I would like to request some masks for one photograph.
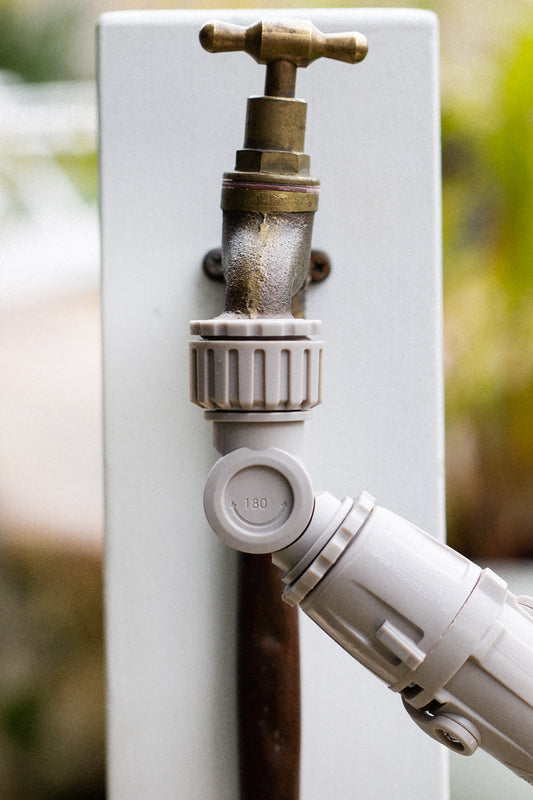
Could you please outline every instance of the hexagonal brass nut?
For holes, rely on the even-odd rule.
[[[307,154],[301,153],[295,153],[280,151],[274,151],[243,149],[236,152],[236,162],[235,166],[236,170],[248,172],[262,172],[278,174],[297,175],[309,175],[310,171],[310,158]]]

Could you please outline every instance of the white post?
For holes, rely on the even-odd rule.
[[[101,19],[99,45],[107,528],[106,573],[110,799],[234,800],[238,796],[235,720],[235,556],[210,533],[201,508],[204,479],[215,458],[209,425],[188,399],[188,319],[213,317],[222,310],[222,288],[202,276],[202,255],[220,243],[219,186],[243,138],[245,98],[262,90],[263,74],[244,54],[207,55],[198,45],[198,29],[214,16],[246,25],[271,12],[249,11],[110,12]],[[308,424],[307,464],[316,487],[342,497],[366,488],[383,504],[438,536],[443,536],[443,474],[437,29],[435,16],[422,10],[305,10],[305,15],[324,31],[361,30],[369,40],[368,60],[355,68],[323,61],[298,75],[298,95],[309,102],[306,149],[323,187],[315,223],[314,246],[329,252],[334,270],[328,280],[307,292],[307,316],[322,319],[327,344],[323,403]],[[447,795],[445,750],[418,730],[405,714],[400,701],[309,621],[301,619],[303,724],[301,800],[410,799],[443,800]],[[275,13],[302,17],[302,10]]]

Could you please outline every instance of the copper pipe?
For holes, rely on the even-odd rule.
[[[241,800],[299,800],[300,734],[300,690],[298,621],[297,610],[283,603],[280,596],[280,571],[272,564],[270,555],[239,555],[238,668],[238,703],[240,794]]]

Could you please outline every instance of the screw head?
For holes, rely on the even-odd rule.
[[[327,278],[331,271],[331,263],[329,257],[324,251],[314,250],[311,253],[310,268],[309,272],[310,278],[313,283],[321,282]]]
[[[205,255],[202,263],[203,271],[210,279],[221,282],[225,281],[222,266],[222,253],[221,248],[214,248]]]

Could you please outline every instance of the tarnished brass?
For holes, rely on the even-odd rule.
[[[289,212],[316,211],[318,207],[318,193],[299,191],[284,191],[279,189],[267,188],[273,184],[265,184],[260,188],[244,188],[236,182],[233,187],[229,182],[223,188],[222,193],[221,206],[224,211],[231,210],[253,211],[262,213],[277,212]]]
[[[267,184],[276,184],[285,183],[292,186],[311,187],[319,187],[320,183],[318,179],[312,178],[308,175],[288,175],[280,173],[274,173],[259,171],[250,172],[235,171],[223,173],[224,183],[229,180],[248,182],[261,182]],[[249,151],[237,151],[241,154]],[[280,155],[291,155],[282,153]],[[277,154],[278,151],[271,151]]]
[[[302,153],[304,149],[306,126],[307,103],[301,100],[268,96],[262,97],[252,97],[248,99],[244,146],[246,148],[257,148],[271,150],[279,150]]]
[[[260,173],[267,173],[276,178],[276,181],[289,177],[300,176],[308,177],[310,169],[310,157],[304,153],[294,153],[290,152],[243,149],[236,152],[236,171],[242,171]]]
[[[244,314],[251,317],[265,315],[290,316],[291,298],[304,284],[309,262],[313,214],[318,208],[319,181],[310,176],[310,157],[304,152],[307,103],[294,97],[297,68],[305,67],[322,56],[356,64],[365,57],[368,48],[365,36],[358,33],[323,34],[308,20],[265,19],[247,28],[224,22],[208,22],[200,31],[200,42],[204,48],[212,53],[242,50],[267,67],[264,96],[248,98],[243,148],[237,151],[234,171],[224,174],[221,203],[224,214],[222,263],[226,281],[226,313]],[[268,258],[263,254],[268,240]]]
[[[317,183],[310,178],[310,158],[304,152],[307,105],[304,101],[288,98],[264,96],[248,98],[244,146],[242,150],[237,151],[235,167],[237,172],[250,172],[275,175],[284,183],[301,183],[301,178],[305,176],[307,182]],[[298,197],[286,197],[281,210],[305,210],[311,207],[308,203],[304,203],[304,209]],[[272,209],[272,201],[267,201],[265,208]]]
[[[310,177],[310,158],[304,151],[307,103],[294,98],[297,67],[304,67],[320,57],[332,58],[351,63],[361,61],[368,51],[366,37],[357,33],[327,34],[320,32],[309,20],[262,20],[248,28],[224,22],[210,22],[204,25],[200,33],[200,42],[205,49],[211,52],[245,51],[259,63],[267,65],[267,71],[264,96],[248,98],[244,148],[237,151],[234,173],[225,173],[221,204],[224,211],[258,212],[258,213],[315,211],[318,206],[317,181]]]
[[[282,59],[271,62],[267,68],[266,74],[264,95],[268,96],[288,98],[293,98],[295,94],[296,74],[296,66],[293,62]]]
[[[247,28],[241,26],[219,21],[206,23],[200,33],[200,41],[203,47],[210,52],[244,51],[253,57],[259,64],[267,64],[279,60],[287,60],[299,67],[305,67],[322,56],[354,64],[364,59],[368,50],[367,38],[357,32],[330,34],[321,33],[309,20],[268,20],[264,19]]]

